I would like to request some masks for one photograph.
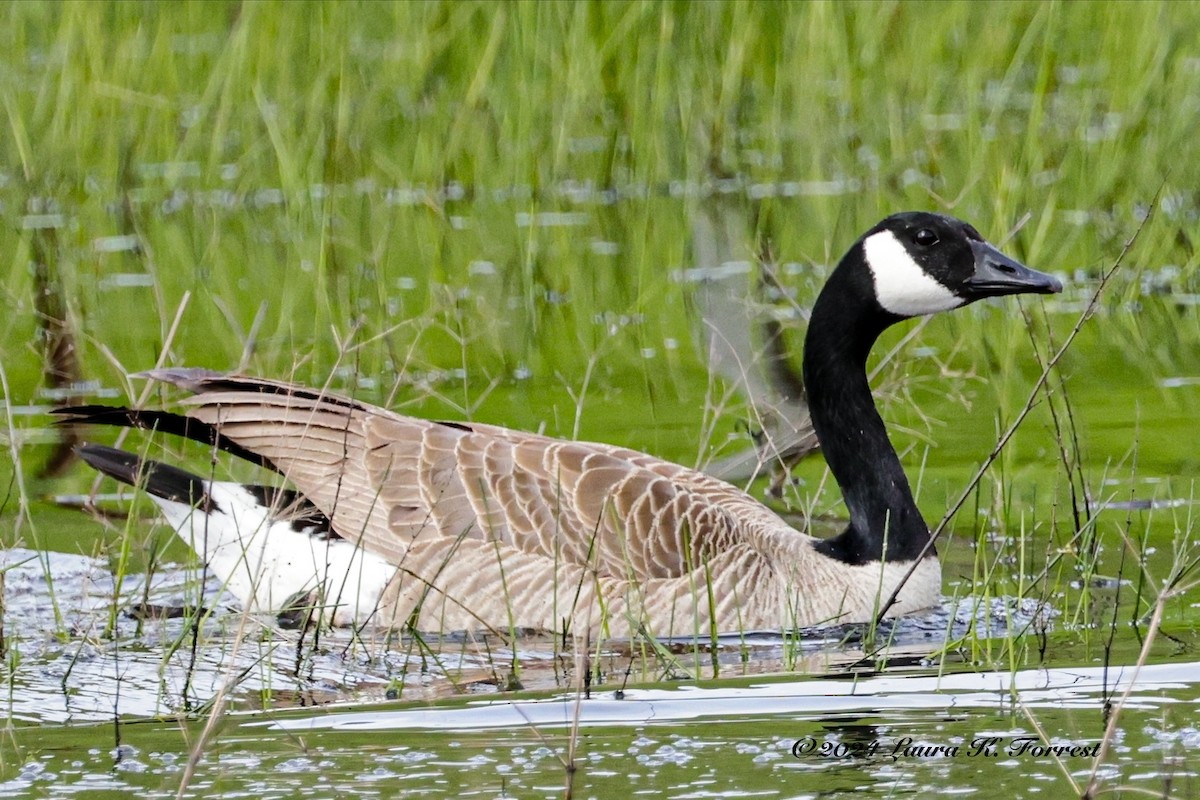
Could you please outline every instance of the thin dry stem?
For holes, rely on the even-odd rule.
[[[1118,722],[1125,704],[1136,686],[1139,673],[1147,661],[1161,623],[1166,601],[1174,592],[1163,592],[1157,598],[1143,643],[1133,672],[1119,701],[1113,705],[1097,754],[1094,759],[1087,786],[1080,796],[1082,800],[1093,800],[1099,792],[1099,769],[1111,747]]]
[[[190,302],[191,292],[186,290],[182,296],[155,363],[154,369],[160,369],[166,361],[169,352],[183,319],[184,313]],[[134,409],[142,407],[148,399],[153,389],[153,384],[148,382],[143,388],[133,405]],[[94,479],[88,493],[93,503],[104,476],[98,473]],[[120,448],[131,429],[121,429],[113,446]],[[128,374],[114,358],[114,363],[120,370],[122,374]]]

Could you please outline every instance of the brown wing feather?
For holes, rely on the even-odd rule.
[[[222,435],[272,460],[297,488],[331,518],[338,532],[399,565],[414,544],[444,537],[494,541],[528,554],[595,569],[601,575],[639,579],[679,577],[764,528],[778,529],[782,522],[775,514],[736,488],[698,472],[622,447],[560,440],[488,425],[443,424],[404,416],[336,396],[277,382],[235,377],[172,374],[168,380],[196,392],[190,415],[220,427]]]

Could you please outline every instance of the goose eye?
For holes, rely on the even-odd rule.
[[[936,244],[939,240],[937,235],[931,230],[927,229],[919,229],[915,234],[913,239],[916,244],[926,247]]]

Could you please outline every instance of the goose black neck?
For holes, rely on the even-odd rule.
[[[916,559],[929,540],[929,529],[916,506],[906,476],[873,401],[865,367],[869,351],[882,331],[902,318],[884,311],[874,300],[873,287],[865,270],[853,270],[843,265],[836,269],[816,301],[806,334],[803,370],[812,422],[827,463],[842,492],[851,519],[845,532],[817,544],[818,551],[847,563],[858,564],[881,560],[898,561]]]

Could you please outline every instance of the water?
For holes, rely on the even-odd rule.
[[[1035,600],[950,601],[928,614],[887,623],[879,635],[889,646],[879,654],[867,656],[859,627],[823,629],[786,637],[774,632],[722,636],[714,650],[708,644],[696,651],[689,640],[662,640],[672,656],[656,659],[619,640],[586,655],[565,650],[551,638],[526,637],[513,646],[495,637],[451,636],[418,640],[375,630],[304,633],[279,628],[271,617],[245,614],[227,604],[219,583],[196,568],[166,563],[149,576],[131,575],[118,585],[106,561],[80,555],[12,549],[2,552],[5,585],[9,691],[3,703],[11,720],[34,723],[90,723],[119,718],[148,718],[207,709],[218,699],[234,709],[378,701],[392,693],[407,699],[435,699],[464,694],[495,693],[510,685],[515,673],[526,690],[551,690],[577,686],[584,656],[598,684],[623,686],[666,678],[677,681],[788,671],[821,672],[836,665],[872,668],[882,659],[893,664],[917,660],[946,637],[1006,637],[1035,626],[1052,627],[1056,612]],[[148,615],[139,610],[146,607],[175,613]]]
[[[991,7],[974,18],[990,35],[972,35],[972,4],[947,5],[931,27],[925,7],[811,6],[778,53],[756,45],[769,31],[745,30],[715,48],[683,16],[656,19],[651,4],[588,7],[574,39],[557,41],[553,5],[527,4],[509,14],[551,14],[536,27],[489,28],[479,10],[463,5],[405,42],[387,19],[329,52],[292,27],[298,15],[254,24],[270,5],[223,15],[195,5],[187,35],[140,9],[123,35],[88,23],[89,6],[74,6],[60,35],[49,18],[10,26],[8,128],[26,146],[0,166],[0,211],[6,220],[0,445],[15,461],[0,461],[6,735],[0,739],[0,797],[564,797],[774,798],[1081,795],[1113,710],[1120,710],[1098,777],[1133,796],[1197,797],[1197,591],[1191,586],[1165,604],[1163,624],[1142,653],[1155,597],[1195,555],[1195,420],[1200,401],[1193,158],[1170,140],[1191,141],[1197,68],[1180,5],[1140,32],[1102,20],[1134,7]],[[107,527],[70,509],[90,494],[90,475],[37,476],[47,449],[62,437],[42,416],[52,402],[127,402],[143,390],[124,376],[163,359],[317,382],[413,413],[481,420],[634,446],[683,463],[708,463],[747,447],[746,410],[731,383],[713,384],[684,307],[702,281],[750,282],[751,244],[770,239],[783,285],[768,292],[775,318],[801,325],[815,286],[864,221],[913,204],[982,215],[994,238],[1032,212],[1014,245],[1045,257],[1069,289],[1047,300],[982,304],[925,325],[879,372],[886,417],[930,519],[939,518],[1020,406],[1045,354],[1060,343],[1167,174],[1151,238],[1140,243],[1022,429],[940,542],[945,598],[931,613],[885,625],[871,643],[855,628],[664,643],[662,650],[619,642],[579,653],[551,640],[417,639],[375,631],[302,634],[232,608],[213,582],[141,517]],[[84,374],[51,388],[43,380],[40,289],[61,289]],[[697,272],[690,214],[715,197],[746,213],[733,241],[744,250]],[[801,464],[784,497],[794,508],[837,520],[842,512],[818,458]],[[601,75],[611,96],[554,81],[554,103],[540,101],[537,70],[513,71],[512,64],[558,65],[558,49],[582,55],[565,79]],[[715,95],[730,125],[707,178],[692,142]],[[688,63],[666,46],[675,25],[722,60]],[[588,50],[588,14],[620,16],[620,36],[601,32],[602,53]],[[611,53],[647,30],[637,53],[670,53],[664,62]],[[671,130],[681,109],[690,128],[670,143],[636,129]],[[528,61],[503,48],[522,40],[550,43]],[[332,5],[314,16],[334,42],[340,24]],[[137,619],[130,610],[144,603],[185,615]],[[46,287],[28,285],[31,261],[49,266]],[[267,71],[253,73],[255,36],[265,40]],[[1166,87],[1139,83],[1143,64]],[[384,6],[351,9],[364,21]]]
[[[1147,666],[1132,680],[1155,583],[1188,558],[1192,492],[1176,466],[1191,448],[1180,427],[1189,425],[1198,388],[1186,363],[1159,384],[1184,413],[1148,413],[1136,430],[1145,447],[1135,470],[1115,466],[1095,482],[1093,543],[1069,537],[1064,526],[988,506],[967,509],[939,547],[946,573],[944,606],[931,613],[883,626],[877,647],[866,648],[858,629],[723,638],[715,649],[668,642],[666,654],[618,643],[585,655],[544,640],[509,642],[461,637],[421,641],[380,632],[324,632],[317,640],[229,607],[217,586],[176,550],[147,577],[135,566],[114,579],[114,558],[17,548],[5,551],[6,710],[13,726],[12,742],[0,749],[0,797],[113,796],[198,796],[561,797],[571,775],[575,797],[772,797],[950,795],[1037,797],[1087,784],[1113,701],[1130,690],[1099,774],[1105,784],[1170,794],[1195,783],[1197,672],[1191,649],[1196,609],[1188,594],[1169,605],[1167,629],[1156,637]],[[950,426],[922,474],[922,503],[945,509],[938,486],[960,487],[963,472],[990,447],[990,432]],[[39,533],[75,551],[101,534],[96,521],[39,504],[33,513]],[[1111,411],[1115,390],[1073,394],[1075,413],[1114,432],[1103,444],[1118,451],[1131,423]],[[1036,487],[1057,469],[1053,456],[1026,452],[1010,464],[1012,487]],[[903,355],[909,387],[938,369],[945,343],[923,335],[920,351]],[[646,434],[616,403],[588,406],[614,440]],[[14,403],[22,442],[31,447],[55,438],[39,421],[45,406]],[[470,378],[469,369],[407,372],[409,385],[440,392]],[[211,609],[197,628],[188,618],[135,619],[128,609],[143,602],[167,608]],[[685,422],[655,429],[668,451],[688,448],[688,407],[659,411]],[[527,376],[492,392],[499,404],[518,403],[546,386]],[[798,469],[797,496],[821,484],[820,463],[814,460]],[[362,396],[385,390],[349,368],[337,376]],[[1064,318],[1078,311],[1087,291],[1078,287],[1049,311]],[[959,407],[945,399],[920,410],[953,420]],[[628,315],[599,315],[618,330],[643,323]],[[93,384],[78,389],[90,397],[114,395],[111,387]],[[1149,291],[1139,301],[1153,309],[1164,300]],[[892,402],[888,418],[904,417],[905,402]],[[584,672],[594,679],[589,696],[579,695]],[[1093,564],[1076,556],[1091,546],[1098,555]],[[135,541],[152,526],[135,518]],[[216,713],[217,729],[205,738],[207,720]]]
[[[300,710],[225,717],[218,745],[203,752],[182,796],[368,796],[561,797],[567,781],[566,761],[575,761],[574,796],[604,798],[620,793],[668,798],[837,796],[852,792],[886,796],[972,795],[983,797],[1035,797],[1088,781],[1104,700],[1129,686],[1131,671],[1077,670],[1023,670],[1010,675],[889,676],[859,680],[796,679],[726,682],[719,687],[629,690],[618,701],[610,691],[579,702],[569,693],[533,701],[472,701],[449,710],[393,710],[381,703],[368,710]],[[150,723],[53,729],[28,736],[30,756],[0,788],[3,797],[63,797],[106,790],[169,798],[183,777],[188,752],[161,746],[179,735],[176,723]],[[1197,662],[1145,667],[1123,712],[1123,724],[1102,773],[1108,782],[1151,792],[1196,781],[1193,753],[1200,740],[1191,711],[1197,692]],[[37,751],[59,738],[61,750]],[[77,750],[72,743],[91,738],[92,746]],[[576,716],[581,721],[577,736],[570,733]]]
[[[1053,637],[1067,626],[1059,610],[1029,598],[948,599],[941,609],[884,626],[885,650],[865,653],[859,628],[829,629],[798,639],[768,633],[722,638],[715,654],[666,641],[673,663],[615,643],[586,656],[598,684],[584,693],[580,681],[584,654],[558,652],[553,642],[529,640],[510,650],[504,643],[453,638],[425,643],[368,632],[361,640],[338,631],[315,641],[224,605],[219,588],[191,567],[162,564],[148,582],[133,574],[117,585],[107,562],[85,556],[6,550],[7,710],[21,745],[0,788],[4,797],[125,796],[172,797],[184,782],[183,796],[374,796],[561,797],[570,773],[575,797],[608,798],[618,791],[661,797],[807,797],[849,792],[925,796],[932,784],[949,794],[1036,797],[1040,788],[1086,781],[1104,729],[1106,705],[1128,691],[1113,748],[1102,769],[1106,781],[1157,790],[1170,781],[1195,780],[1187,759],[1200,744],[1193,720],[1200,664],[1177,656],[1136,670],[1132,651],[1114,651],[1110,665],[1054,666],[1086,662],[1087,647],[1059,634],[1044,667],[979,671],[955,652],[931,659],[943,643],[965,637],[1002,646],[1036,628]],[[184,619],[137,620],[127,612],[133,602],[183,608],[198,602],[211,610],[195,637]],[[218,734],[187,767],[215,702],[223,708]],[[501,691],[514,664],[527,692]],[[949,558],[948,574],[965,568],[964,558]],[[101,635],[112,619],[116,636]]]
[[[1096,486],[1094,540],[1090,545],[1031,515],[1027,521],[986,505],[973,511],[987,535],[976,537],[968,509],[941,545],[947,595],[941,609],[882,627],[878,646],[865,647],[861,629],[810,631],[798,638],[771,633],[722,638],[715,649],[668,642],[665,654],[617,642],[585,655],[548,640],[505,641],[457,637],[421,641],[377,631],[304,635],[229,607],[216,584],[174,552],[147,577],[135,567],[114,579],[114,559],[14,547],[4,552],[7,709],[14,742],[0,750],[0,796],[173,797],[183,784],[183,796],[374,796],[561,797],[570,775],[575,797],[645,796],[682,798],[949,795],[1036,797],[1088,782],[1112,701],[1129,689],[1109,751],[1098,771],[1104,783],[1169,794],[1197,780],[1190,768],[1200,741],[1191,713],[1199,696],[1190,650],[1196,610],[1187,595],[1171,605],[1146,667],[1132,680],[1155,584],[1188,557],[1192,493],[1175,466],[1191,447],[1178,431],[1191,415],[1147,414],[1136,432],[1148,445],[1135,470],[1114,466]],[[924,473],[922,503],[944,509],[938,486],[959,487],[963,471],[990,447],[988,431],[950,427]],[[75,550],[100,534],[96,521],[37,505],[38,532]],[[1114,391],[1074,394],[1075,413],[1117,431],[1104,443],[1119,450],[1130,421],[1111,412]],[[903,354],[908,386],[939,370],[945,343],[925,335],[920,350]],[[1027,453],[1011,463],[1013,487],[1034,487],[1056,468],[1052,458]],[[13,405],[25,446],[48,443],[56,434],[38,424],[45,405]],[[469,379],[469,369],[406,372],[406,384],[437,393]],[[1191,408],[1199,388],[1184,365],[1158,382],[1174,402]],[[136,619],[129,609],[144,602],[166,608],[212,610],[197,627],[187,617]],[[547,387],[528,375],[492,391],[493,401],[515,404]],[[689,408],[665,409],[684,423],[655,429],[668,451],[687,448]],[[603,426],[613,439],[646,434],[617,404]],[[1070,295],[1047,304],[1050,314],[1068,318],[1083,306],[1088,288],[1077,284]],[[364,397],[387,390],[348,367],[337,378]],[[616,332],[645,323],[645,316],[599,312],[597,318]],[[93,383],[41,400],[118,395],[117,389]],[[821,483],[819,460],[798,469],[797,497]],[[920,410],[952,420],[958,407],[946,399]],[[1149,288],[1138,301],[1153,309],[1166,300]],[[1092,566],[1074,556],[1089,546],[1098,554]],[[892,402],[887,415],[903,419],[906,402]],[[1134,531],[1140,561],[1129,556],[1128,532]],[[205,724],[215,712],[219,728],[206,740]],[[131,528],[143,537],[151,524],[135,518]],[[586,697],[579,692],[584,672],[594,680]],[[603,418],[605,405],[597,403],[587,413]]]

